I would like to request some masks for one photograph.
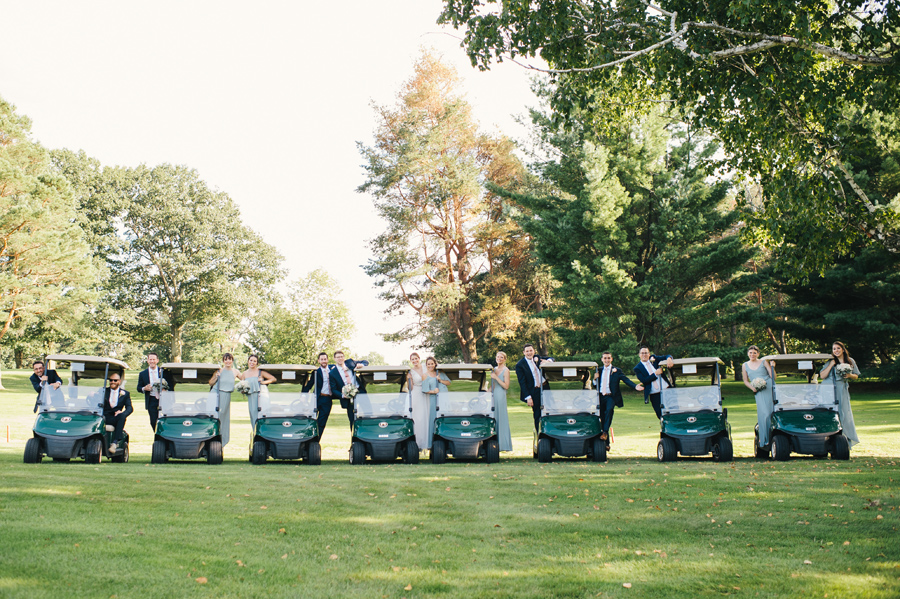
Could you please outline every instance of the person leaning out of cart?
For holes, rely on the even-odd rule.
[[[771,426],[771,419],[774,408],[773,393],[772,369],[769,363],[759,359],[760,351],[756,345],[750,345],[747,351],[749,360],[742,365],[742,376],[744,384],[754,393],[757,408],[759,447],[765,447],[769,445],[769,434]]]
[[[642,344],[639,350],[640,363],[635,366],[633,370],[635,374],[644,386],[645,404],[651,403],[657,418],[662,418],[661,407],[661,391],[673,385],[660,365],[664,362],[669,369],[674,366],[673,355],[652,355],[648,345]]]
[[[224,353],[222,359],[222,367],[211,376],[209,383],[212,393],[218,393],[219,397],[218,401],[219,409],[218,415],[223,447],[230,441],[230,413],[231,393],[235,390],[236,380],[242,380],[241,373],[234,368],[234,356],[230,353]]]
[[[51,369],[45,371],[44,363],[38,359],[33,362],[33,374],[29,377],[34,389],[38,394],[34,411],[37,412],[38,406],[37,400],[40,399],[41,390],[44,385],[51,385],[54,391],[58,391],[62,383],[61,379],[55,370]]]
[[[839,341],[834,341],[832,348],[832,357],[821,371],[819,376],[824,380],[828,379],[835,386],[835,394],[838,399],[840,420],[844,435],[848,440],[851,448],[860,442],[857,434],[850,404],[849,381],[859,379],[860,372],[855,361],[851,357],[845,345]]]
[[[115,427],[112,442],[109,447],[109,453],[116,453],[118,446],[122,441],[124,434],[124,428],[127,417],[133,413],[133,407],[129,392],[121,387],[121,375],[115,372],[109,375],[108,381],[109,385],[104,393],[104,401],[103,406],[105,423]]]
[[[611,352],[604,351],[601,359],[603,366],[597,368],[594,378],[600,396],[601,431],[600,439],[606,442],[607,452],[609,448],[609,432],[613,418],[615,407],[623,407],[623,400],[619,384],[623,381],[635,391],[644,391],[644,386],[633,382],[623,373],[621,369],[614,366]]]

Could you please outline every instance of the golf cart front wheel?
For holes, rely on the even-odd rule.
[[[130,455],[128,443],[124,443],[121,450],[115,456],[111,457],[111,461],[117,463],[128,463]]]
[[[40,451],[40,439],[33,437],[26,442],[23,463],[40,463],[43,457]]]
[[[88,441],[85,451],[85,463],[99,464],[101,462],[102,452],[102,441],[98,438],[93,438]]]
[[[317,441],[312,441],[308,444],[307,451],[307,456],[306,460],[309,465],[321,465],[321,444]]]
[[[253,442],[252,449],[252,463],[256,465],[260,465],[265,463],[267,458],[266,449],[266,442],[257,440]]]
[[[721,462],[729,462],[733,460],[733,445],[731,440],[726,437],[722,437],[713,445],[712,452],[714,461]]]
[[[366,459],[365,448],[361,442],[357,441],[352,441],[349,453],[349,460],[351,465],[359,465],[364,463]]]
[[[403,451],[403,462],[409,464],[419,464],[419,449],[415,439],[410,439],[405,445]]]
[[[487,440],[485,447],[485,458],[487,463],[492,464],[499,462],[500,456],[499,442],[496,438]]]
[[[592,442],[592,460],[595,462],[606,462],[607,458],[606,441],[598,437],[595,437]]]
[[[831,458],[835,460],[849,460],[850,456],[850,450],[849,441],[846,436],[842,434],[839,434],[833,438],[833,444],[831,452]]]
[[[151,463],[158,464],[164,463],[167,461],[166,452],[166,445],[165,441],[158,439],[153,442],[151,457]]]
[[[772,437],[770,452],[771,460],[782,461],[788,460],[790,456],[790,441],[787,436],[781,434],[777,434]]]
[[[446,443],[443,439],[437,438],[433,440],[431,451],[431,460],[433,464],[442,464],[446,462],[447,454],[447,448]]]
[[[552,445],[550,439],[543,437],[538,440],[537,453],[537,458],[540,463],[548,463],[552,461]]]
[[[673,439],[666,437],[659,441],[657,449],[658,462],[663,462],[674,461],[677,457],[677,449]]]
[[[213,465],[219,465],[223,463],[223,449],[221,440],[215,439],[208,443],[208,452],[207,456],[208,464]]]

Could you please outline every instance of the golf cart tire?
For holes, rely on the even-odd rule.
[[[446,462],[447,454],[447,448],[446,443],[443,439],[437,438],[433,440],[431,451],[431,460],[433,464],[442,464]]]
[[[118,453],[111,457],[111,461],[115,463],[128,463],[130,455],[128,443],[124,443],[122,448],[122,452]]]
[[[167,462],[166,451],[166,442],[157,438],[152,445],[151,463],[160,464]]]
[[[831,453],[831,458],[834,460],[849,460],[850,456],[850,450],[849,441],[846,436],[842,434],[839,434],[834,437]]]
[[[772,460],[779,461],[785,461],[789,459],[791,451],[790,448],[790,439],[786,436],[781,434],[777,434],[773,436],[771,443],[770,456]]]
[[[207,460],[209,465],[219,465],[223,463],[223,449],[221,440],[217,439],[214,439],[209,442],[208,447]]]
[[[26,442],[23,460],[26,464],[40,463],[43,457],[40,451],[41,442],[39,438],[33,437]]]
[[[307,451],[307,456],[306,460],[309,465],[321,465],[322,458],[321,447],[320,443],[317,441],[312,441],[308,444]]]
[[[665,462],[674,461],[677,457],[677,448],[674,441],[671,438],[665,437],[659,440],[657,451],[658,462]]]
[[[728,462],[733,461],[733,445],[731,440],[726,437],[721,437],[713,447],[713,460],[719,462]]]
[[[592,442],[592,460],[599,463],[608,461],[607,460],[606,442],[598,437],[595,437]]]
[[[360,441],[352,441],[349,453],[349,460],[351,465],[359,465],[364,463],[366,459],[365,446]]]
[[[102,441],[98,438],[93,438],[88,441],[85,450],[85,463],[98,464],[101,462],[103,446]]]
[[[494,438],[487,441],[485,447],[485,459],[487,463],[492,464],[498,463],[500,459],[499,439]]]
[[[266,443],[263,441],[254,441],[252,448],[252,463],[256,465],[260,465],[265,463],[267,458],[266,449]]]
[[[403,457],[403,462],[409,464],[419,464],[419,449],[415,439],[410,439],[405,445],[403,449],[404,454]]]
[[[538,440],[537,453],[537,458],[540,463],[548,463],[552,461],[552,454],[553,450],[551,440],[545,437],[543,437]]]

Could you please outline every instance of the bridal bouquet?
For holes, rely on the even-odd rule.
[[[836,366],[835,370],[837,375],[845,379],[851,374],[853,369],[851,365],[845,363],[841,363]]]
[[[358,387],[352,384],[346,384],[342,389],[342,396],[349,399],[353,400],[358,393]]]
[[[250,395],[250,386],[248,382],[244,380],[239,380],[235,382],[234,391],[237,391],[244,395]]]
[[[162,378],[156,382],[152,384],[152,391],[158,396],[163,391],[169,390],[168,382]]]
[[[751,381],[751,385],[756,393],[763,390],[767,387],[767,383],[765,379],[760,377],[761,378],[756,378]]]

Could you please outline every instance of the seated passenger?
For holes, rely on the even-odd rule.
[[[109,385],[104,395],[104,402],[103,406],[106,423],[115,427],[112,443],[109,448],[109,453],[116,453],[124,435],[124,428],[127,417],[133,412],[133,408],[129,392],[120,388],[121,376],[114,372],[108,377]]]

